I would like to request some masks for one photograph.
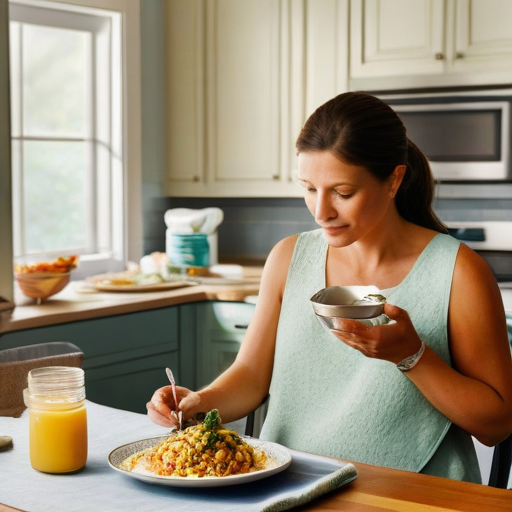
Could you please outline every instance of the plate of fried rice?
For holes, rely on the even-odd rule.
[[[284,447],[278,444],[249,437],[239,436],[235,431],[225,428],[220,422],[220,417],[208,416],[215,410],[207,414],[205,422],[170,434],[141,440],[118,447],[109,454],[108,461],[112,468],[128,476],[150,483],[170,486],[191,487],[210,487],[240,484],[265,478],[285,470],[292,461],[291,453]]]

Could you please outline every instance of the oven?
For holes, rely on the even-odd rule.
[[[498,282],[506,311],[512,317],[512,222],[498,221],[490,221],[476,222],[445,222],[451,235],[460,240],[473,249],[486,260]],[[512,318],[511,319],[511,330],[512,328]]]

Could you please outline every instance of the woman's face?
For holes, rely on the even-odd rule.
[[[305,201],[308,208],[323,231],[324,238],[333,247],[343,247],[374,233],[382,232],[395,195],[406,167],[400,165],[388,180],[383,182],[374,177],[366,168],[345,163],[328,151],[300,153],[298,157],[298,181],[305,190]]]

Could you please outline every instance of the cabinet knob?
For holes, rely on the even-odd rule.
[[[200,179],[199,177],[200,176],[194,175],[192,179],[193,182],[197,182],[201,180]]]
[[[438,60],[444,60],[444,58],[445,58],[443,53],[436,53],[435,55],[435,59]]]
[[[456,52],[455,57],[457,59],[463,59],[465,57],[464,53],[460,52]]]
[[[276,174],[272,176],[273,180],[277,180],[276,181],[280,179],[279,175]]]

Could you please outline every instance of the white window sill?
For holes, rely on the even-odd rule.
[[[78,267],[74,269],[71,275],[71,279],[75,281],[78,280],[82,280],[89,276],[112,272],[119,272],[125,270],[126,266],[125,262],[115,258],[111,253],[101,253],[86,255],[80,257]]]

